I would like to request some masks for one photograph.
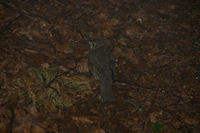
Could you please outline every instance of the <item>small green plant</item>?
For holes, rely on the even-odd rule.
[[[158,133],[162,131],[163,129],[163,125],[158,122],[154,122],[156,123],[153,123],[153,129],[155,133]]]
[[[31,69],[37,76],[40,80],[42,82],[44,82],[43,79],[42,75],[39,70],[39,69],[35,67],[31,67]]]

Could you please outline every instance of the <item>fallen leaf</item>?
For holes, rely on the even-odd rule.
[[[27,52],[33,54],[38,54],[38,51],[33,50],[29,49],[24,49],[24,52]]]
[[[81,117],[74,117],[76,116],[72,117],[73,120],[78,121],[84,123],[89,123],[90,124],[94,122],[88,118],[83,116]]]
[[[96,133],[105,133],[105,130],[101,129],[97,129],[93,132]]]
[[[13,129],[13,132],[21,133],[19,132],[23,133],[21,132],[26,133],[30,133],[32,123],[27,121],[22,123],[21,123]]]
[[[38,126],[34,126],[36,127],[32,127],[31,132],[32,133],[46,133],[46,131],[42,128]]]
[[[158,113],[154,112],[150,114],[150,121],[153,123],[157,121],[157,117]]]
[[[88,63],[87,59],[84,59],[80,61],[77,65],[77,70],[78,72],[87,73],[88,71]]]
[[[42,67],[46,69],[49,68],[50,65],[48,63],[44,63],[40,65],[42,66]]]
[[[195,125],[200,124],[200,122],[198,120],[190,118],[183,118],[183,121],[188,124],[191,125]]]

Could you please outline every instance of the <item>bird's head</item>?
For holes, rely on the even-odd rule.
[[[107,45],[106,44],[103,40],[99,39],[95,39],[88,41],[89,48],[92,49],[96,49],[100,47]]]

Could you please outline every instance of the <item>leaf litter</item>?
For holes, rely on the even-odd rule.
[[[200,44],[199,35],[200,27],[198,21],[200,1],[144,0],[114,0],[106,0],[98,1],[86,0],[77,1],[71,0],[67,1],[63,0],[44,1],[20,0],[16,0],[11,2],[3,1],[0,2],[0,72],[0,132],[27,132],[40,133],[46,132],[95,133],[106,133],[159,132],[192,132],[197,133],[200,129],[200,119],[199,115],[200,101],[199,81],[200,61],[199,54]],[[100,87],[98,81],[95,81],[93,77],[89,76],[87,65],[88,48],[84,43],[84,39],[103,38],[111,48],[116,61],[116,65],[115,80],[113,86],[116,97],[116,102],[112,103],[102,103],[99,99]]]

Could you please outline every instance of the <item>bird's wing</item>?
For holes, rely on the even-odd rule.
[[[114,82],[114,78],[115,68],[115,61],[113,56],[111,55],[110,68],[110,69],[112,73],[112,79]]]

